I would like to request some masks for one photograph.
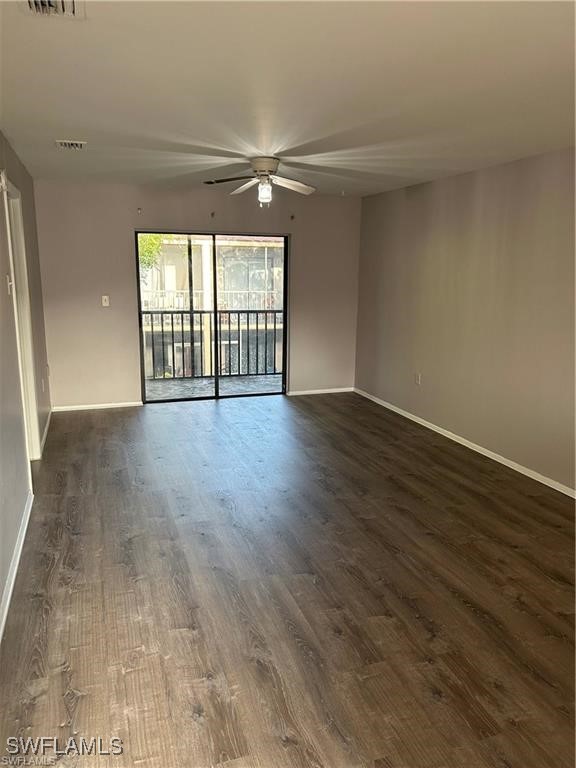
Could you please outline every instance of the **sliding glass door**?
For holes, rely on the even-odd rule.
[[[283,392],[284,320],[284,237],[216,236],[216,238],[217,303],[218,327],[219,391],[221,395],[255,394]]]
[[[285,309],[286,285],[286,238],[273,236],[151,233],[137,233],[137,253],[143,401],[148,402],[280,393],[285,391],[286,322]]]

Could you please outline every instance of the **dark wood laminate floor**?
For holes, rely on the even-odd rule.
[[[263,398],[147,406],[143,408],[54,414],[43,461],[35,467],[36,497],[0,657],[2,749],[7,736],[118,736],[124,740],[124,756],[60,760],[60,766],[283,768],[573,768],[573,504],[571,500],[352,394],[295,398]]]

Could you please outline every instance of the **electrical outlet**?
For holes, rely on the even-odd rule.
[[[415,383],[417,386],[421,386],[422,380],[422,376],[420,372],[416,372],[415,375]]]
[[[110,299],[108,295],[102,295],[101,300],[102,307],[109,307],[110,305]]]

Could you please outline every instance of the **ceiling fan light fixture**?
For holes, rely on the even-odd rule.
[[[294,192],[305,195],[309,195],[316,191],[315,187],[297,180],[284,177],[276,174],[280,162],[279,158],[264,156],[247,159],[252,167],[252,175],[203,181],[207,184],[218,184],[239,181],[245,182],[230,192],[231,195],[241,194],[254,186],[258,185],[258,201],[260,206],[269,205],[272,200],[272,186],[276,185]]]
[[[265,179],[261,179],[258,185],[258,201],[261,205],[270,203],[272,199],[272,184],[268,178],[263,178]]]

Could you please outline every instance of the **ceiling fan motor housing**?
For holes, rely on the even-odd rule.
[[[259,176],[268,176],[276,173],[279,163],[279,159],[274,157],[258,157],[250,160],[253,171]]]

